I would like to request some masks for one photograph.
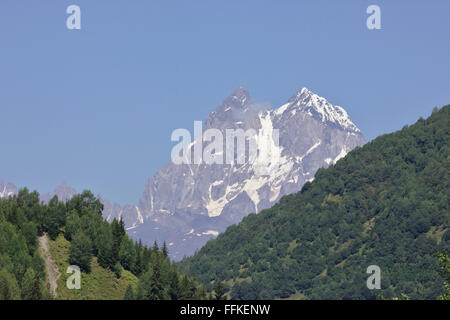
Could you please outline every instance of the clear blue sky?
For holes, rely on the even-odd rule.
[[[0,179],[48,193],[64,180],[79,191],[88,188],[118,203],[137,203],[143,191],[146,179],[170,159],[170,134],[176,128],[193,129],[193,120],[201,120],[239,85],[247,86],[254,101],[269,102],[276,106],[282,104],[304,85],[333,103],[343,106],[368,140],[415,122],[419,117],[429,115],[433,107],[450,104],[450,2],[446,0],[409,1],[351,0],[340,1],[260,0],[192,0],[188,1],[72,0],[33,1],[0,0]],[[382,12],[382,30],[370,31],[366,28],[366,8],[371,4],[380,5]],[[80,5],[82,12],[82,30],[66,29],[66,7],[72,4]]]

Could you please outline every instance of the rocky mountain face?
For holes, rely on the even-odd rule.
[[[224,149],[216,154],[222,153],[225,164],[208,164],[203,161],[197,164],[186,163],[178,164],[171,162],[159,169],[153,177],[148,180],[138,206],[120,206],[100,197],[104,207],[103,216],[109,221],[115,218],[123,220],[130,235],[150,245],[154,241],[167,243],[171,257],[177,260],[192,254],[209,240],[216,237],[230,225],[238,223],[247,215],[270,207],[286,194],[298,192],[305,183],[313,179],[316,171],[336,162],[354,148],[365,143],[363,136],[343,108],[336,106],[305,88],[301,89],[279,108],[272,109],[266,104],[252,103],[248,90],[240,86],[212,112],[203,123],[202,134],[183,148],[183,152],[190,151],[194,156],[196,145],[201,145],[204,151],[211,143],[204,136],[209,129],[216,129],[222,133]],[[232,154],[231,159],[237,160],[236,148],[227,149],[227,130],[240,130],[253,134],[246,137],[245,146],[255,143],[259,155],[271,155],[266,161],[254,161],[247,153],[242,161],[226,162],[227,154]],[[41,201],[48,202],[54,194],[65,202],[77,193],[64,182],[52,193],[41,195]],[[0,197],[6,197],[18,193],[13,184],[0,183]]]
[[[5,183],[1,181],[0,182],[0,198],[8,198],[8,197],[16,195],[18,191],[15,185],[11,183]]]
[[[108,200],[100,197],[100,199],[104,206],[103,215],[106,220],[110,222],[115,218],[119,220],[123,220],[128,230],[135,228],[138,225],[144,223],[144,220],[140,210],[139,206],[128,205],[122,206],[116,203],[112,203]]]
[[[318,169],[333,164],[354,148],[365,143],[363,136],[343,108],[331,104],[325,99],[304,88],[297,92],[287,103],[276,109],[267,110],[267,106],[253,103],[246,88],[240,87],[215,110],[210,114],[204,123],[203,132],[211,128],[219,129],[226,137],[226,129],[254,129],[258,136],[248,138],[255,139],[259,152],[277,153],[279,157],[276,164],[268,162],[264,164],[265,173],[259,174],[260,168],[257,163],[247,160],[242,164],[178,164],[170,163],[158,170],[154,176],[149,179],[139,205],[122,214],[131,236],[149,243],[155,240],[159,242],[167,241],[172,258],[177,259],[192,254],[209,240],[225,230],[228,226],[240,222],[242,218],[251,213],[257,213],[277,202],[282,196],[299,191],[305,182],[311,180]],[[278,143],[275,143],[274,129],[278,130]],[[261,136],[269,137],[269,143],[262,141]],[[186,147],[194,149],[197,140]],[[209,143],[200,141],[205,148]]]
[[[41,201],[45,202],[43,203],[48,203],[55,195],[58,197],[59,201],[66,202],[72,198],[73,196],[77,194],[76,190],[68,186],[66,182],[63,182],[63,183],[56,187],[53,193],[47,193],[40,196]]]

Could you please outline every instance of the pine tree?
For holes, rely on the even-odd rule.
[[[142,243],[140,239],[135,245],[136,258],[136,262],[133,271],[134,274],[139,277],[142,273],[143,269],[142,252]]]
[[[40,279],[37,279],[36,274],[33,269],[29,268],[26,272],[22,280],[22,299],[27,300],[32,300],[36,299],[37,301],[40,297],[39,298],[39,293],[40,292],[35,292],[36,288],[35,282]],[[39,286],[37,289],[39,290]]]
[[[195,279],[190,279],[187,275],[183,275],[180,286],[181,288],[181,295],[180,300],[184,300],[197,299],[197,284]]]
[[[100,228],[100,232],[97,238],[98,259],[99,265],[105,268],[112,270],[115,263],[113,255],[113,239],[112,235],[111,230],[107,223]]]
[[[163,247],[162,251],[164,258],[168,258],[168,249],[165,241],[164,240]]]
[[[163,300],[167,297],[166,296],[163,285],[162,286],[161,269],[161,264],[159,259],[156,259],[152,267],[152,273],[150,281],[150,286],[149,295],[148,293],[149,300]]]
[[[79,215],[75,210],[71,211],[66,220],[66,223],[64,235],[67,240],[71,241],[73,236],[79,231],[80,227],[80,219]]]
[[[171,300],[177,300],[181,298],[181,293],[182,295],[179,278],[177,271],[174,268],[171,272],[170,276],[169,291],[169,295]]]
[[[118,280],[121,276],[122,272],[122,267],[120,263],[118,262],[116,262],[113,268],[113,271],[117,279],[118,277]]]
[[[30,299],[33,300],[40,300],[43,298],[44,292],[43,288],[43,284],[38,273],[36,273],[34,278],[32,286]]]
[[[58,197],[55,195],[50,201],[48,205],[45,224],[48,234],[52,240],[55,240],[59,233],[61,227],[65,225],[66,221],[66,209],[65,204],[58,201]]]
[[[216,280],[214,288],[213,287],[214,293],[214,299],[217,300],[226,300],[226,289],[222,280],[221,279],[217,279],[219,280]]]
[[[159,248],[156,240],[155,239],[153,246],[152,250],[154,251],[152,252],[158,252],[159,250]]]
[[[17,283],[16,279],[13,274],[9,273],[6,269],[2,269],[1,271],[0,269],[0,300],[19,300],[20,298],[20,289]]]
[[[131,239],[127,237],[123,237],[119,252],[119,260],[124,269],[129,270],[133,270],[136,262],[136,253],[134,244],[132,239]]]
[[[114,219],[111,225],[112,230],[113,242],[112,246],[114,263],[119,261],[119,256],[120,246],[123,238],[126,234],[123,221],[122,222],[121,218],[119,222],[117,219]]]
[[[125,293],[124,300],[136,300],[136,297],[133,289],[131,285],[128,285],[128,286]]]
[[[198,291],[198,296],[197,298],[201,300],[207,300],[208,298],[208,294],[206,288],[202,285],[201,285],[199,290]]]
[[[79,266],[82,271],[89,273],[91,269],[90,265],[92,257],[92,244],[91,240],[87,235],[80,231],[78,231],[73,238],[69,251],[69,263],[75,265]]]

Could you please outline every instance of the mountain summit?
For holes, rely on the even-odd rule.
[[[237,105],[241,105],[239,106],[243,107],[248,103],[250,102],[250,96],[248,91],[245,87],[241,86],[236,89],[235,90],[232,95],[229,96],[224,102],[224,104]]]
[[[293,96],[289,100],[287,104],[282,107],[283,109],[292,110],[297,109],[310,115],[323,122],[327,122],[338,126],[347,130],[359,133],[360,131],[350,119],[346,111],[341,106],[334,106],[325,99],[312,92],[306,88],[302,88]]]
[[[247,89],[241,86],[240,86],[228,97],[213,111],[209,114],[204,124],[204,129],[215,128],[219,129],[232,126],[233,120],[238,120],[247,116],[246,114],[249,110],[252,105],[251,97]]]
[[[204,130],[211,128],[219,129],[224,135],[226,129],[252,129],[259,133],[279,131],[279,146],[272,142],[280,155],[279,166],[270,167],[267,175],[262,176],[255,174],[258,169],[254,163],[213,165],[200,164],[194,165],[169,163],[157,171],[155,175],[148,180],[139,205],[120,212],[120,216],[129,228],[130,235],[147,243],[167,241],[172,258],[178,259],[193,253],[210,239],[215,237],[229,226],[239,222],[250,213],[256,213],[273,205],[284,195],[296,192],[308,181],[312,180],[316,171],[337,161],[354,148],[365,143],[363,136],[342,107],[334,106],[325,99],[304,88],[299,91],[284,105],[273,110],[268,104],[253,103],[247,89],[239,87],[213,111],[209,115],[204,124]],[[266,150],[258,138],[258,150]],[[115,217],[109,211],[109,219]]]

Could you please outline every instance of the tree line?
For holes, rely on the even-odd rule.
[[[139,279],[137,287],[128,286],[124,299],[147,299],[151,300],[164,299],[206,299],[215,297],[193,278],[179,272],[176,265],[170,261],[166,244],[159,248],[157,242],[150,248],[139,241],[135,242],[127,235],[124,224],[121,220],[114,219],[111,223],[102,218],[103,204],[89,191],[85,191],[66,202],[62,202],[55,196],[46,204],[40,202],[38,193],[24,188],[15,196],[5,199],[0,199],[0,300],[28,299],[35,300],[52,298],[45,283],[46,276],[44,262],[39,253],[38,237],[46,233],[52,241],[62,234],[70,242],[69,255],[69,264],[80,266],[81,272],[90,273],[93,256],[97,257],[99,265],[114,272],[119,279],[123,270],[128,270]]]

